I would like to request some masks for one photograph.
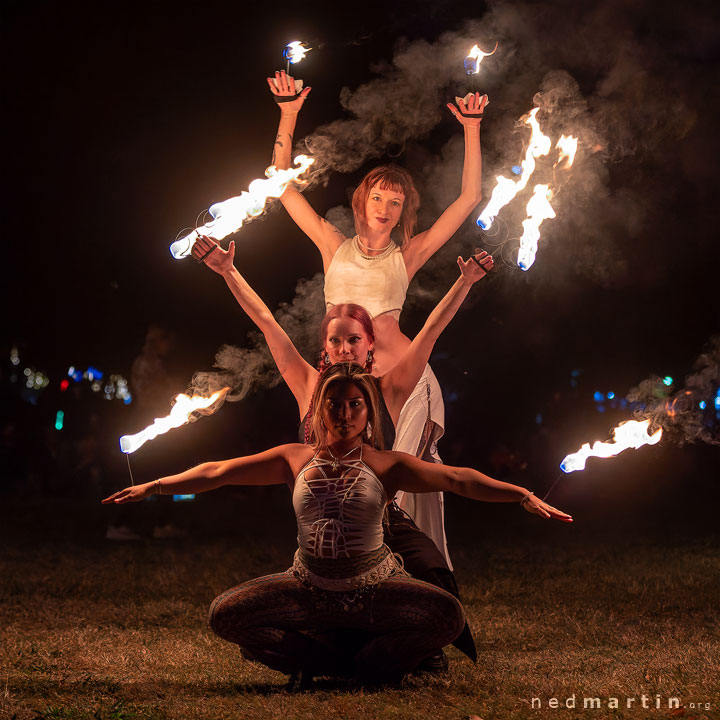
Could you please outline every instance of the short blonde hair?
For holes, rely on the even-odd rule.
[[[383,447],[382,439],[380,407],[378,392],[373,377],[358,363],[340,362],[332,365],[320,377],[313,393],[312,402],[313,414],[311,420],[311,430],[309,442],[316,448],[326,445],[327,431],[322,416],[327,396],[332,387],[339,383],[349,382],[354,384],[362,393],[366,403],[368,413],[366,426],[362,436],[364,441],[379,449]]]

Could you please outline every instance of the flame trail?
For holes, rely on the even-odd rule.
[[[484,58],[493,55],[497,49],[498,45],[497,41],[492,52],[485,52],[479,49],[478,44],[474,45],[470,52],[464,61],[464,66],[467,74],[479,74],[480,66]]]
[[[208,397],[180,394],[176,396],[174,404],[169,415],[163,418],[156,418],[152,424],[135,435],[125,435],[120,438],[120,449],[126,454],[134,452],[146,442],[173,429],[188,423],[193,412],[206,411],[202,414],[211,414],[217,410],[224,399],[230,388],[226,387]]]
[[[503,176],[498,176],[496,185],[492,193],[489,203],[477,219],[477,224],[485,230],[490,227],[500,210],[525,188],[536,167],[536,158],[544,156],[550,152],[552,145],[550,138],[543,134],[536,116],[540,108],[536,107],[529,113],[523,123],[531,127],[531,135],[524,159],[521,164],[522,170],[521,176],[517,183]]]
[[[169,249],[175,259],[182,259],[189,255],[199,235],[209,235],[218,241],[239,230],[246,221],[261,214],[269,198],[277,198],[281,196],[290,182],[295,181],[314,163],[314,159],[300,154],[294,161],[297,167],[279,171],[274,165],[266,170],[267,179],[256,179],[251,182],[247,191],[243,191],[240,195],[212,205],[209,209],[212,220],[172,243]]]
[[[553,219],[556,215],[549,201],[552,199],[553,194],[548,185],[537,184],[534,189],[533,195],[527,205],[528,218],[522,222],[524,230],[520,242],[517,264],[523,271],[527,271],[533,264],[536,256],[540,234],[539,225],[546,219]]]
[[[663,432],[661,427],[653,435],[649,434],[650,419],[643,421],[625,421],[612,430],[613,442],[595,442],[592,447],[587,442],[576,452],[565,457],[560,465],[561,470],[566,473],[583,470],[589,457],[607,458],[612,457],[629,448],[637,449],[645,445],[654,445],[660,442]]]

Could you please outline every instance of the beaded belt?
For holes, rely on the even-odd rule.
[[[309,568],[301,556],[301,549],[296,552],[290,572],[300,580],[320,589],[338,592],[350,591],[373,586],[395,575],[401,575],[409,577],[403,566],[401,557],[392,553],[387,546],[382,546],[387,554],[376,564],[370,568],[356,575],[345,577],[327,577],[318,574]]]

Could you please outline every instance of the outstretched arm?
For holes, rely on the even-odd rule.
[[[287,456],[290,445],[276,447],[259,454],[222,461],[204,463],[179,474],[163,477],[147,483],[126,488],[104,499],[102,504],[121,504],[140,501],[152,495],[192,494],[205,492],[228,484],[249,485],[268,485],[288,483],[293,479]]]
[[[321,252],[324,268],[326,272],[336,250],[346,239],[340,230],[316,213],[302,193],[290,184],[280,198],[283,205],[295,222],[315,244]],[[272,164],[281,169],[286,169],[291,167],[293,137],[298,114],[311,88],[305,88],[296,96],[294,78],[281,71],[275,73],[275,78],[267,78],[270,90],[276,99],[295,97],[297,99],[287,102],[277,102],[280,109],[280,121],[274,145]]]
[[[235,244],[232,240],[226,252],[212,239],[201,235],[192,248],[193,257],[202,262],[224,278],[229,288],[242,308],[263,334],[280,373],[296,399],[301,418],[307,410],[317,378],[317,372],[300,354],[287,334],[277,321],[267,306],[237,270],[233,264]]]
[[[384,474],[385,480],[390,482],[391,489],[419,493],[442,491],[452,492],[475,500],[489,502],[520,502],[524,509],[547,519],[554,519],[569,523],[573,521],[571,516],[542,501],[526,488],[494,479],[474,469],[453,467],[431,462],[426,462],[405,453],[393,452],[389,468]]]
[[[413,276],[438,249],[443,246],[458,229],[481,200],[482,196],[481,190],[482,166],[480,136],[480,124],[488,96],[476,93],[469,100],[467,106],[462,100],[458,106],[447,104],[450,110],[463,127],[464,132],[465,148],[461,192],[458,198],[449,206],[429,229],[413,237],[407,247],[402,250],[409,278]]]
[[[402,408],[421,377],[437,339],[450,322],[465,299],[472,285],[487,274],[493,267],[493,258],[487,252],[480,252],[465,261],[459,256],[457,260],[461,273],[458,279],[430,314],[423,327],[414,339],[401,359],[380,381],[384,398],[393,421],[396,426]]]

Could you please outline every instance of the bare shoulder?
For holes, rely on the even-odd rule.
[[[363,458],[367,465],[380,476],[382,474],[392,473],[394,470],[405,467],[415,459],[412,455],[400,451],[384,450],[378,450],[368,445],[363,445]]]
[[[312,447],[303,443],[291,443],[279,446],[276,449],[281,456],[284,457],[295,473],[299,472],[299,469],[312,458],[314,451]]]
[[[425,257],[427,253],[426,242],[428,231],[426,230],[411,237],[401,248],[401,253],[405,264],[409,279],[411,279],[417,271],[424,263],[427,258]]]

